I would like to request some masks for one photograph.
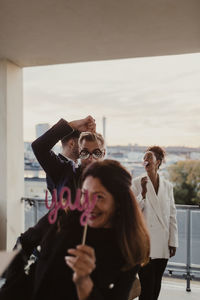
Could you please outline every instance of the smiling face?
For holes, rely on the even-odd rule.
[[[112,224],[115,213],[115,202],[113,197],[111,193],[109,193],[107,189],[103,186],[100,180],[91,176],[88,176],[84,181],[82,188],[83,194],[87,189],[89,198],[90,202],[96,194],[97,198],[97,201],[95,206],[90,215],[90,217],[88,223],[89,226],[95,228],[108,228],[112,227]]]
[[[147,151],[144,156],[143,161],[144,159],[144,163],[143,163],[147,172],[153,171],[157,171],[161,162],[159,161],[161,160],[157,160],[155,154],[151,151]]]

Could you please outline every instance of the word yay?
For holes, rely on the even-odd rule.
[[[80,222],[82,226],[86,225],[90,216],[90,214],[94,207],[96,203],[97,199],[96,195],[93,196],[92,200],[89,200],[88,191],[84,192],[83,196],[82,193],[80,189],[78,189],[77,188],[75,201],[76,202],[72,203],[71,198],[71,190],[67,187],[63,187],[60,194],[58,202],[57,195],[57,190],[53,189],[51,204],[49,206],[48,199],[48,192],[46,189],[45,202],[46,208],[50,210],[48,217],[49,223],[52,224],[56,222],[59,208],[60,209],[66,210],[68,207],[70,210],[74,210],[83,211],[80,218]],[[67,197],[64,198],[64,193],[67,193]]]

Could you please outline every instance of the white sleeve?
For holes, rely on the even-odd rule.
[[[176,212],[176,208],[174,198],[173,190],[173,186],[171,184],[170,189],[170,216],[169,233],[169,246],[176,247],[178,247],[178,233]]]
[[[137,186],[139,185],[133,180],[132,186],[133,190],[133,192],[139,205],[142,211],[144,209],[145,205],[145,200],[142,195],[141,192],[141,188]]]

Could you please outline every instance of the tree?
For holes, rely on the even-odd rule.
[[[187,160],[185,161],[180,161],[172,165],[168,168],[170,181],[174,184],[174,195],[176,204],[186,204],[191,205],[200,204],[200,161],[198,160]]]

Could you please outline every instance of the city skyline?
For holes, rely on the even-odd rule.
[[[183,55],[116,60],[111,61],[93,62],[30,68],[24,69],[24,141],[31,141],[35,139],[35,124],[40,123],[49,123],[51,126],[62,117],[70,121],[84,117],[90,114],[96,119],[97,131],[103,133],[102,118],[106,116],[106,139],[108,145],[120,145],[137,144],[141,145],[158,144],[164,146],[177,146],[200,147],[200,90],[199,86],[200,72],[200,54]]]

